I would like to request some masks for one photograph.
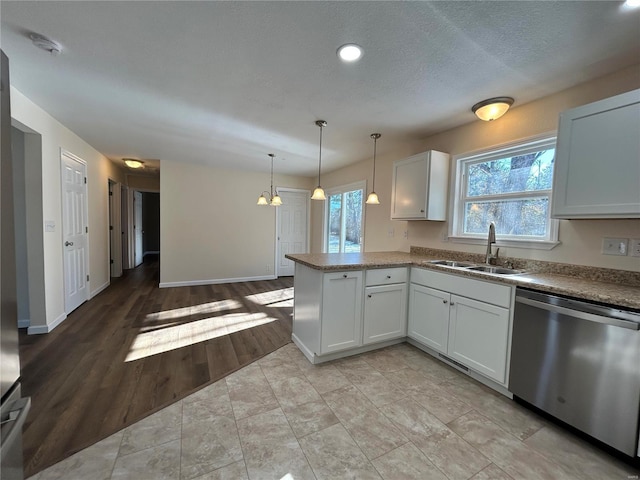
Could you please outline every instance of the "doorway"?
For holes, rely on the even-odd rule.
[[[276,221],[276,276],[293,276],[295,268],[294,262],[285,258],[285,254],[304,253],[309,252],[309,228],[310,192],[306,190],[280,188],[278,192],[282,199],[283,204],[277,208]]]
[[[121,184],[111,180],[108,181],[109,229],[109,245],[110,277],[121,277],[123,272],[122,249],[122,240],[121,217],[122,213],[121,204],[122,199],[121,194]]]

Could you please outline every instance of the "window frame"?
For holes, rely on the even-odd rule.
[[[361,180],[348,184],[332,187],[325,189],[325,195],[327,199],[325,202],[323,216],[323,252],[326,253],[329,251],[329,244],[330,228],[329,224],[330,204],[329,198],[331,195],[342,194],[357,190],[362,190],[362,196],[361,233],[362,241],[360,254],[365,251],[365,214],[366,210],[365,205],[366,194],[367,190],[366,185],[366,180]],[[341,211],[341,232],[344,232],[344,216]],[[337,253],[345,253],[343,250]]]
[[[547,220],[548,230],[545,238],[530,236],[523,236],[519,237],[498,235],[496,245],[509,247],[550,250],[559,244],[558,235],[559,221],[551,217],[551,207],[553,188],[542,190],[503,193],[470,197],[466,195],[468,179],[466,173],[469,165],[496,160],[553,148],[557,150],[557,134],[553,132],[487,148],[454,156],[455,174],[451,181],[451,186],[454,193],[451,197],[448,239],[454,243],[479,244],[486,244],[487,234],[464,234],[464,215],[465,201],[472,198],[478,199],[479,202],[490,201],[525,199],[547,197],[549,204]]]

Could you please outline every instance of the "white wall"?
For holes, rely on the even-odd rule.
[[[67,317],[64,308],[62,225],[62,214],[60,156],[61,148],[87,161],[89,234],[89,257],[90,291],[94,294],[109,284],[108,237],[108,177],[123,183],[125,175],[107,158],[96,150],[13,87],[11,87],[11,100],[12,118],[35,133],[41,135],[41,165],[42,183],[42,219],[40,219],[40,233],[43,237],[43,249],[45,300],[44,318],[31,312],[30,332],[36,333],[49,331]],[[44,232],[44,220],[55,222],[55,232]]]
[[[390,221],[390,212],[392,162],[429,149],[442,151],[457,155],[545,133],[556,133],[559,113],[567,109],[635,89],[640,87],[640,64],[592,81],[527,104],[513,108],[502,118],[494,122],[472,121],[468,124],[426,138],[422,141],[407,145],[401,150],[377,158],[376,177],[376,189],[382,204],[378,206],[366,206],[365,251],[409,250],[410,245],[478,253],[483,253],[486,247],[442,241],[442,237],[447,231],[447,222],[412,221]],[[500,255],[635,271],[640,271],[640,257],[605,256],[601,254],[602,237],[640,238],[640,219],[624,220],[564,220],[560,222],[559,238],[562,243],[551,251],[511,248],[501,248]],[[323,175],[323,187],[327,188],[364,179],[371,180],[372,160],[366,161]],[[321,252],[321,232],[322,218],[320,205],[312,209],[313,229],[312,252]],[[378,145],[384,143],[384,130]],[[408,238],[402,236],[406,230]]]
[[[255,205],[262,190],[269,189],[269,174],[215,168],[199,165],[162,160],[160,172],[160,285],[166,286],[217,283],[229,281],[273,278],[275,254],[275,207]],[[311,188],[311,178],[274,175],[274,184],[279,187]]]

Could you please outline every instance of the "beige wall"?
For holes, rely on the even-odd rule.
[[[160,176],[158,175],[151,176],[135,175],[128,174],[126,177],[127,181],[127,185],[130,189],[149,192],[160,192]]]
[[[160,188],[160,224],[161,236],[160,281],[162,286],[214,283],[237,280],[247,280],[273,277],[275,253],[275,229],[276,207],[256,206],[257,197],[269,186],[269,174],[215,168],[199,165],[168,161],[161,161]],[[309,189],[312,181],[308,178],[274,175],[274,186]]]
[[[18,128],[25,128],[41,136],[42,212],[39,231],[43,238],[45,314],[43,318],[39,315],[30,319],[30,333],[47,332],[65,318],[63,276],[63,251],[61,229],[62,224],[60,152],[62,148],[87,162],[89,237],[89,259],[90,290],[92,295],[109,285],[108,224],[108,178],[124,183],[124,173],[109,160],[13,87],[11,87],[11,98],[12,118],[20,122]],[[55,232],[44,232],[44,220],[53,220],[56,226]]]
[[[484,251],[486,247],[442,241],[447,232],[448,222],[408,221],[390,221],[390,206],[392,162],[429,149],[442,151],[457,155],[542,134],[556,132],[559,113],[567,109],[635,89],[640,87],[640,64],[621,71],[512,109],[502,118],[494,122],[473,121],[469,124],[434,135],[377,160],[376,179],[376,190],[382,202],[381,206],[366,206],[365,251],[408,250],[411,245],[479,253]],[[640,258],[608,256],[601,255],[602,237],[640,238],[640,219],[628,220],[583,220],[561,221],[559,231],[560,245],[549,251],[514,248],[501,248],[501,255],[629,270],[640,271]],[[323,187],[327,188],[364,179],[370,182],[372,165],[371,159],[339,170],[323,175]],[[319,205],[313,209],[313,230],[312,252],[321,251],[322,210]],[[408,238],[402,236],[406,230]]]

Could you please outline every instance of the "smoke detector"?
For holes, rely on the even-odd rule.
[[[37,33],[31,33],[29,36],[35,46],[50,53],[50,54],[54,56],[59,55],[62,51],[62,46],[56,42],[44,36]]]

